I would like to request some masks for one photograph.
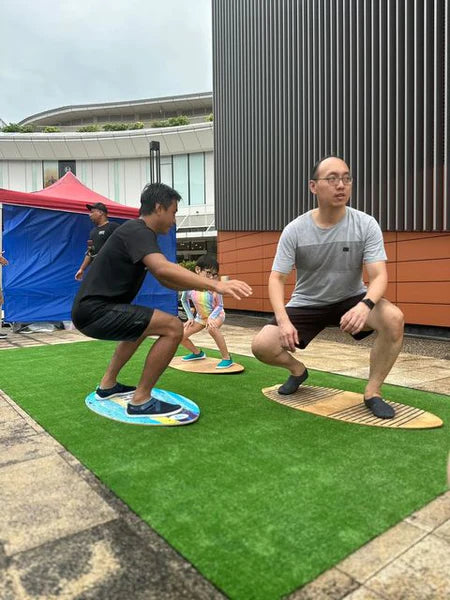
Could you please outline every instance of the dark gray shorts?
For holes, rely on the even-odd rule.
[[[110,304],[105,302],[91,301],[86,301],[78,304],[72,311],[72,320],[77,329],[87,336],[97,339],[115,341],[136,341],[143,333],[149,324],[154,312],[152,308],[142,306],[126,304]]]
[[[349,298],[334,304],[322,306],[292,307],[285,307],[290,320],[296,329],[299,335],[299,344],[297,345],[300,349],[304,349],[321,331],[327,327],[339,327],[341,317],[364,298],[365,293]],[[356,340],[360,340],[372,334],[373,330],[363,331],[351,336]],[[269,323],[271,325],[278,325],[274,317]]]

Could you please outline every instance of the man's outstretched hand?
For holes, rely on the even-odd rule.
[[[219,293],[223,295],[228,295],[233,297],[239,300],[243,297],[247,297],[253,294],[252,288],[249,285],[242,281],[238,280],[231,280],[225,281],[218,282],[216,290]]]

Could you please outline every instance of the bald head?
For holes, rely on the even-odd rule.
[[[329,155],[320,159],[314,166],[311,175],[311,179],[314,180],[320,177],[322,177],[324,172],[332,170],[336,168],[340,171],[344,169],[349,173],[350,170],[346,162],[341,157],[334,155]]]

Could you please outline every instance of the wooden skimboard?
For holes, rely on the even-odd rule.
[[[150,417],[146,416],[138,417],[131,417],[127,415],[126,408],[128,401],[132,398],[133,393],[120,397],[113,397],[107,400],[97,400],[95,397],[95,392],[90,393],[86,398],[85,402],[88,408],[99,415],[113,420],[135,425],[158,426],[174,426],[187,425],[196,421],[200,415],[200,409],[195,403],[181,395],[171,392],[155,388],[153,387],[152,396],[160,400],[173,404],[181,405],[182,409],[179,413],[165,417]]]
[[[395,410],[397,415],[392,419],[381,419],[374,416],[364,404],[362,394],[344,391],[338,389],[301,385],[296,393],[289,395],[280,395],[277,391],[281,384],[262,389],[263,394],[273,401],[298,410],[342,421],[364,425],[391,428],[421,429],[441,427],[443,424],[442,420],[433,414],[414,407],[405,405],[395,402],[387,401]]]
[[[185,361],[180,357],[178,356],[173,358],[169,365],[170,367],[187,372],[192,373],[213,374],[217,375],[224,374],[238,373],[244,371],[244,367],[238,363],[234,363],[229,367],[224,369],[220,368],[216,368],[221,359],[207,357],[203,359],[190,361]]]

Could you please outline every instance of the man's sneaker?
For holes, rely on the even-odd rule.
[[[183,361],[187,361],[200,360],[205,358],[206,356],[204,352],[202,351],[201,350],[198,354],[192,353],[189,354],[183,357],[182,358]]]
[[[109,399],[113,397],[120,397],[125,396],[136,390],[136,386],[128,386],[117,382],[112,388],[104,389],[97,387],[95,394],[95,400],[105,400]]]
[[[150,400],[141,405],[134,405],[130,403],[127,404],[127,415],[131,417],[140,417],[144,416],[153,417],[167,417],[181,412],[182,408],[180,405],[168,403],[151,397]]]
[[[6,339],[8,337],[7,333],[0,332],[0,339]]]
[[[231,367],[234,363],[230,356],[230,359],[223,359],[217,364],[216,368],[221,369],[225,369]]]

